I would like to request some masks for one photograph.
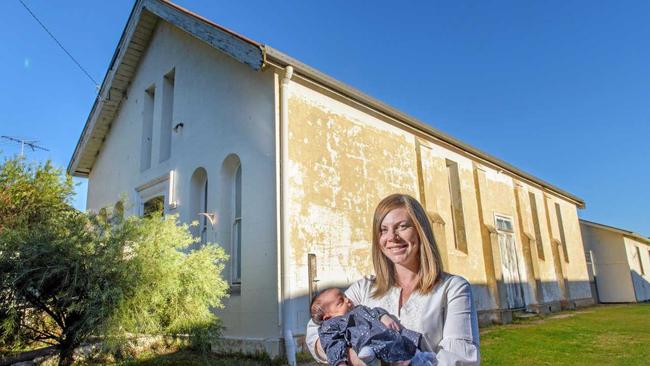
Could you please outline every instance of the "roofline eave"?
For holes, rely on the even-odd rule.
[[[422,132],[427,135],[444,142],[468,153],[487,163],[508,171],[539,187],[556,193],[572,201],[580,208],[586,208],[584,200],[543,180],[529,174],[504,161],[463,142],[427,124],[376,99],[305,64],[265,44],[266,61],[279,67],[285,67],[291,65],[296,73],[343,95]]]

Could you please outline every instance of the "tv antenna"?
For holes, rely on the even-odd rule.
[[[34,151],[38,150],[49,151],[49,150],[41,146],[37,145],[38,141],[36,140],[31,140],[23,139],[15,137],[5,136],[3,134],[2,138],[21,144],[21,151],[20,156],[23,157],[24,155],[24,150],[25,146],[29,147]]]

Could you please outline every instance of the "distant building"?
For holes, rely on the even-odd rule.
[[[592,291],[596,300],[602,303],[639,302],[650,300],[650,239],[633,232],[585,220],[580,220],[580,224],[588,263],[589,274],[596,291]]]
[[[226,338],[246,351],[257,350],[278,354],[282,339],[291,339],[304,333],[310,295],[324,286],[344,286],[372,272],[370,249],[372,211],[382,197],[395,192],[409,193],[421,201],[429,213],[446,270],[465,276],[471,283],[481,322],[508,321],[514,309],[544,312],[593,303],[577,212],[585,204],[581,199],[416,120],[272,48],[236,34],[164,0],[137,0],[69,165],[69,174],[88,178],[87,208],[95,211],[114,205],[123,194],[135,205],[124,212],[139,215],[162,204],[166,212],[179,215],[182,221],[200,220],[195,233],[205,241],[217,241],[232,256],[224,274],[231,285],[231,295],[219,313],[224,322]]]

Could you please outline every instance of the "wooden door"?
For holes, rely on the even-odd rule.
[[[524,308],[525,305],[520,274],[512,222],[509,218],[497,217],[497,223],[502,272],[503,284],[505,289],[507,300],[507,308],[511,309]]]

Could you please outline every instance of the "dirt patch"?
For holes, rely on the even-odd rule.
[[[566,314],[560,314],[547,317],[547,319],[560,319],[569,318],[574,316],[578,314],[574,313],[568,313]]]

